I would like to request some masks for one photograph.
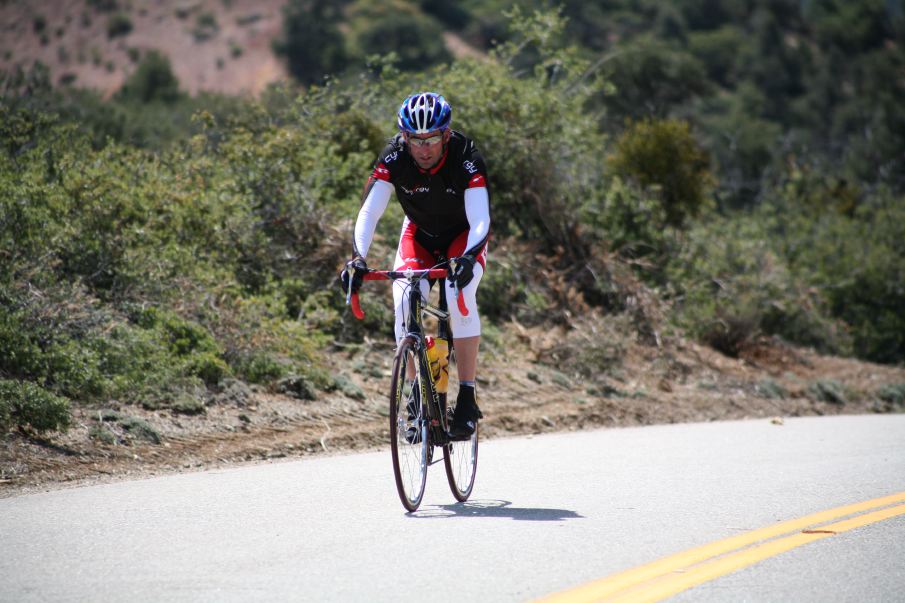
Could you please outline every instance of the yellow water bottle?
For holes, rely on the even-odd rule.
[[[446,393],[448,389],[449,366],[448,349],[448,340],[441,338],[436,338],[434,347],[437,351],[436,353],[438,360],[438,368],[436,380],[436,389],[438,393]]]
[[[448,388],[448,340],[441,338],[435,338],[431,336],[425,337],[426,347],[426,352],[432,375],[437,393],[446,393]]]
[[[425,339],[426,347],[426,353],[432,377],[435,383],[437,382],[440,372],[439,351],[436,344],[436,340],[431,336],[427,336]]]

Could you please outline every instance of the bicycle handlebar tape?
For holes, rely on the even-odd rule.
[[[363,320],[365,315],[360,305],[359,296],[358,292],[354,292],[351,296],[351,306],[353,314],[358,320]]]

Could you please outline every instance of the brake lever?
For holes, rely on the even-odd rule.
[[[352,298],[352,284],[355,274],[355,268],[347,266],[344,270],[343,273],[348,275],[347,282],[348,284],[346,294],[346,305],[350,305]]]
[[[458,307],[462,316],[468,316],[469,312],[464,300],[464,296],[458,287],[455,281],[451,281],[451,286],[457,301]],[[450,269],[450,275],[455,271],[456,263],[455,259],[449,259]]]

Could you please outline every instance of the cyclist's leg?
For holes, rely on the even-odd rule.
[[[428,268],[432,265],[433,257],[424,247],[415,240],[416,226],[405,217],[403,224],[393,270],[403,270],[407,268],[418,269]],[[395,320],[395,333],[397,345],[406,334],[406,328],[404,322],[408,312],[409,302],[407,281],[398,280],[393,283],[392,289],[394,298]],[[427,297],[429,290],[428,284],[426,280],[420,283],[422,295]],[[409,380],[414,378],[414,365],[410,363],[407,368]]]
[[[454,346],[456,350],[457,372],[460,381],[472,382],[475,378],[481,330],[481,322],[480,315],[476,300],[477,291],[486,266],[487,249],[485,245],[478,257],[474,267],[473,280],[460,292],[464,297],[465,305],[468,311],[468,316],[462,316],[455,298],[457,292],[447,280],[447,295],[451,317],[451,327],[454,337]],[[448,257],[456,257],[464,253],[469,231],[464,231],[453,241],[448,250]]]
[[[460,385],[452,424],[450,430],[454,437],[467,437],[474,433],[477,420],[483,416],[478,407],[474,381],[476,375],[481,329],[481,322],[476,300],[476,293],[483,275],[486,262],[486,245],[478,257],[474,267],[473,277],[469,284],[460,291],[454,290],[451,284],[447,281],[447,296],[449,303],[451,329],[453,333],[457,370]],[[456,257],[464,252],[468,234],[467,230],[455,239],[448,251],[449,257]],[[455,299],[457,292],[463,296],[469,315],[463,316]]]

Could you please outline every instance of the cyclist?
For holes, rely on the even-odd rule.
[[[430,268],[442,257],[455,258],[455,267],[447,282],[447,298],[453,301],[459,290],[464,296],[469,315],[463,317],[456,303],[449,303],[460,387],[450,432],[453,437],[467,437],[474,433],[478,419],[482,417],[475,395],[475,380],[481,325],[476,303],[476,292],[485,268],[490,221],[488,182],[485,164],[473,141],[450,128],[452,109],[443,96],[433,92],[420,92],[407,97],[397,112],[397,125],[400,131],[381,152],[366,185],[363,202],[354,229],[353,256],[343,273],[343,287],[347,290],[349,269],[354,269],[351,288],[357,292],[367,267],[366,259],[377,224],[384,212],[393,190],[405,214],[393,270]],[[400,280],[393,285],[396,342],[405,336],[404,319],[408,303],[405,287]],[[428,285],[422,281],[422,293],[427,297]]]

